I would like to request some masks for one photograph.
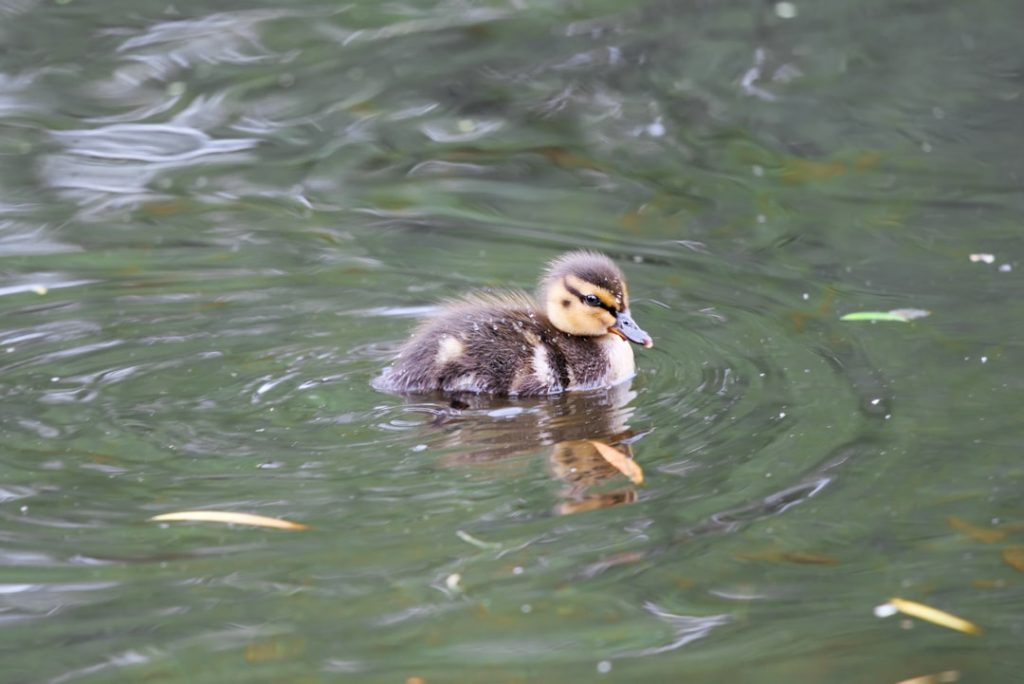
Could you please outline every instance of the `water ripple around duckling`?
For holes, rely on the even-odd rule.
[[[477,405],[454,408],[442,397],[431,403],[399,402],[384,410],[385,421],[377,423],[387,444],[410,451],[444,452],[446,464],[493,463],[518,454],[542,454],[551,445],[573,439],[626,440],[652,479],[636,500],[649,502],[678,497],[698,502],[685,517],[709,519],[717,515],[756,519],[758,509],[769,515],[800,501],[819,494],[831,479],[821,472],[835,466],[834,457],[873,429],[864,408],[885,403],[878,384],[858,381],[856,350],[845,347],[833,323],[816,313],[810,298],[795,294],[790,317],[766,316],[763,311],[785,311],[785,305],[755,292],[732,288],[736,278],[754,281],[760,276],[734,273],[702,280],[693,290],[666,289],[656,284],[672,272],[664,262],[633,268],[632,292],[657,292],[659,302],[636,300],[633,315],[656,336],[653,350],[637,350],[638,376],[614,398],[601,394],[513,402],[479,399]],[[730,269],[710,256],[683,253],[668,262],[698,258],[702,268]],[[792,281],[783,287],[799,294],[800,281]],[[714,307],[694,307],[694,301],[713,301]],[[814,397],[830,396],[828,403]]]
[[[623,606],[611,589],[625,578],[669,574],[681,558],[695,559],[709,538],[737,536],[750,526],[820,497],[858,457],[874,450],[873,434],[889,403],[883,384],[844,335],[800,281],[771,276],[777,286],[769,296],[753,285],[766,275],[737,270],[709,255],[672,256],[630,268],[631,291],[656,293],[658,303],[636,299],[633,314],[656,338],[654,350],[638,350],[638,375],[630,384],[611,391],[533,400],[476,399],[452,403],[448,397],[397,399],[383,395],[374,420],[384,443],[407,454],[400,471],[412,473],[439,466],[464,504],[446,510],[435,502],[425,507],[444,524],[457,524],[483,552],[465,552],[437,570],[439,584],[447,571],[474,577],[474,594],[491,589],[488,612],[543,611],[557,601],[563,616],[573,615],[570,596],[556,588],[565,571],[579,582],[608,583],[610,592],[605,599],[589,593],[579,616],[638,611]],[[634,620],[642,646],[592,627],[566,632],[567,616],[554,631],[541,625],[514,646],[541,661],[557,661],[551,642],[582,653],[599,641],[605,654],[620,658],[642,658],[674,650],[730,624],[728,612],[699,617],[648,602],[645,609],[656,621]],[[632,489],[617,472],[596,467],[580,444],[592,438],[630,449],[647,473],[645,487]],[[443,651],[452,657],[474,657],[478,664],[501,662],[510,642],[508,633],[474,627],[474,638]],[[783,600],[770,592],[756,598],[726,575],[706,587],[716,605]],[[675,269],[695,258],[718,272],[689,288],[665,287]],[[413,610],[396,615],[390,624],[400,637],[427,626],[431,611]],[[453,626],[472,620],[465,611],[445,611]],[[595,509],[609,507],[599,526],[587,521]],[[550,524],[551,514],[577,513],[562,524]],[[509,501],[509,491],[522,493],[518,502]],[[778,299],[789,292],[792,305]]]

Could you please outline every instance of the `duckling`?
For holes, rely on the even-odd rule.
[[[593,251],[572,251],[551,261],[542,275],[536,300],[524,293],[474,294],[448,303],[438,316],[423,323],[399,352],[397,359],[374,384],[382,390],[416,393],[436,391],[518,396],[545,395],[612,387],[634,376],[635,368],[631,342],[650,348],[653,344],[651,337],[632,320],[625,278],[611,259]]]

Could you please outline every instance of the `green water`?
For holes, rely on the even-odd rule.
[[[952,670],[965,682],[1016,682],[1024,665],[1024,575],[1014,550],[1024,545],[1022,222],[1024,215],[1024,58],[1019,48],[1024,5],[1012,2],[469,2],[115,3],[0,1],[0,615],[3,682],[893,682]],[[421,315],[441,299],[480,287],[531,287],[545,260],[581,246],[608,252],[627,272],[635,319],[655,338],[629,388],[547,400],[478,402],[454,410],[443,397],[392,397],[369,387]],[[150,515],[193,508],[255,513],[310,524],[308,531],[146,522]],[[599,465],[584,478],[572,459],[582,439],[626,442],[647,476],[641,487]],[[872,611],[893,595],[925,603],[977,623],[980,637]],[[931,311],[912,323],[839,322],[844,313],[904,308]]]

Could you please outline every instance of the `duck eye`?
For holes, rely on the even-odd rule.
[[[597,306],[601,303],[598,297],[592,294],[587,295],[583,296],[583,301],[587,304],[591,306]]]

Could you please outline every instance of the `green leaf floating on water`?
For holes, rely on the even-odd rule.
[[[907,322],[930,315],[931,312],[926,310],[908,308],[906,309],[897,309],[886,312],[874,312],[870,311],[849,313],[840,318],[841,321],[888,321]]]

